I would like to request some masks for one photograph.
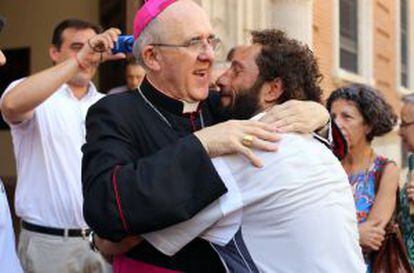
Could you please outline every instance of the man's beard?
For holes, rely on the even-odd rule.
[[[247,89],[242,89],[237,91],[234,101],[233,105],[226,107],[225,110],[232,119],[249,119],[256,113],[260,110],[260,106],[259,101],[260,91],[263,85],[263,81],[259,79],[253,84],[253,86]]]

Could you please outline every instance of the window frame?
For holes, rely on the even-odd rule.
[[[353,1],[353,5],[358,13],[358,5],[357,0],[339,0],[340,1],[339,20],[340,21],[339,28],[339,33],[340,37],[339,46],[340,46],[339,51],[340,56],[339,65],[341,69],[344,69],[353,73],[358,73],[359,67],[359,62],[360,54],[358,46],[360,42],[358,32],[359,28],[358,23],[359,19],[357,13],[355,17],[356,23],[350,22],[350,26],[349,33],[349,38],[348,35],[343,36],[342,33],[342,24],[341,26],[342,18],[341,1],[348,1],[349,5]],[[352,67],[356,65],[356,71],[350,70],[345,68],[342,63],[342,52],[343,50],[351,54],[355,55],[356,58],[355,63],[351,64]],[[354,10],[350,10],[351,14]],[[347,18],[350,19],[352,18]]]
[[[334,81],[339,84],[348,83],[359,83],[371,85],[375,84],[373,69],[374,52],[373,47],[373,1],[356,1],[358,6],[357,7],[358,12],[357,16],[358,30],[358,41],[364,41],[358,43],[358,66],[357,73],[341,68],[340,63],[340,0],[333,0],[334,4],[333,5],[333,23],[334,29],[333,33],[334,55],[334,67],[332,72]]]
[[[407,86],[403,86],[401,80],[401,41],[401,0],[397,0],[395,8],[396,12],[396,26],[395,24],[396,42],[395,46],[396,50],[396,88],[401,96],[413,93],[414,91],[414,34],[410,32],[414,31],[414,18],[408,15],[414,11],[414,3],[411,1],[407,1],[407,39],[408,47],[407,78]]]

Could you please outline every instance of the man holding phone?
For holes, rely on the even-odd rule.
[[[99,94],[91,81],[101,60],[125,58],[124,54],[103,54],[88,67],[83,66],[88,54],[80,56],[79,51],[89,42],[87,53],[93,52],[92,41],[101,30],[99,26],[77,19],[69,19],[61,22],[55,27],[49,54],[54,66],[24,79],[18,80],[10,84],[1,100],[1,111],[6,122],[10,125],[17,165],[18,180],[16,190],[16,213],[23,220],[19,243],[19,256],[25,272],[45,273],[68,272],[110,272],[109,267],[99,254],[90,251],[87,236],[89,231],[82,212],[81,165],[81,147],[85,140],[84,123],[87,109],[104,95]],[[115,40],[120,30],[111,29],[102,34],[108,40]]]

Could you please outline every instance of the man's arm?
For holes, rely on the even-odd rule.
[[[1,106],[1,110],[6,119],[13,124],[16,124],[29,119],[33,116],[34,109],[54,93],[60,86],[71,78],[79,69],[78,65],[74,59],[68,59],[67,61],[29,77],[20,83],[5,94],[2,100]]]
[[[165,255],[172,256],[197,237],[204,233],[210,227],[215,226],[215,228],[204,234],[203,238],[220,245],[224,245],[228,243],[239,229],[241,222],[242,215],[241,210],[243,206],[240,190],[229,168],[228,168],[221,157],[212,161],[215,167],[218,171],[221,178],[229,191],[218,200],[212,203],[188,220],[163,229],[141,235],[142,238],[146,240]],[[95,241],[97,247],[102,254],[106,256],[118,255],[126,252],[140,243],[140,240],[135,240],[133,245],[129,239],[123,239],[120,243],[115,243],[98,237]],[[220,232],[224,228],[226,232]]]
[[[274,126],[280,130],[285,132],[308,133],[316,132],[324,128],[327,128],[330,120],[330,115],[326,108],[320,103],[312,101],[289,100],[284,103],[275,105],[266,111],[266,114],[259,120],[261,121]],[[229,112],[225,111],[220,105],[220,93],[211,90],[208,102],[211,106],[211,107],[214,118],[217,122],[223,122],[231,119]],[[327,136],[326,132],[321,136],[326,138]]]
[[[6,119],[12,124],[16,124],[24,121],[30,119],[33,115],[35,108],[45,101],[48,98],[63,84],[69,80],[82,69],[87,69],[91,66],[96,66],[99,62],[100,58],[100,54],[96,53],[89,45],[84,45],[81,50],[73,57],[57,65],[29,77],[14,87],[5,94],[1,102],[1,110]],[[89,44],[93,45],[104,41],[108,43],[108,37],[118,36],[120,32],[116,29],[109,29],[103,33],[92,38]],[[105,54],[104,60],[112,60],[124,58],[123,54],[114,55],[110,54]]]
[[[273,106],[261,120],[262,121],[276,126],[280,130],[284,132],[311,133],[319,130],[325,127],[329,123],[330,117],[329,113],[325,107],[321,104],[313,101],[308,101],[290,100],[282,104]]]
[[[317,138],[331,147],[332,150],[336,157],[341,160],[347,153],[347,146],[346,141],[338,127],[334,121],[330,119],[329,113],[323,105],[319,103],[311,101],[290,100],[282,104],[273,106],[261,120],[262,121],[273,125],[283,132],[311,133],[314,132]]]

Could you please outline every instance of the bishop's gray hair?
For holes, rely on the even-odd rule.
[[[148,69],[142,57],[142,52],[145,47],[146,46],[150,44],[157,43],[159,43],[161,38],[162,32],[159,20],[155,17],[144,29],[138,37],[134,43],[133,50],[133,55],[134,55],[136,59],[138,64],[140,65],[147,71]]]

